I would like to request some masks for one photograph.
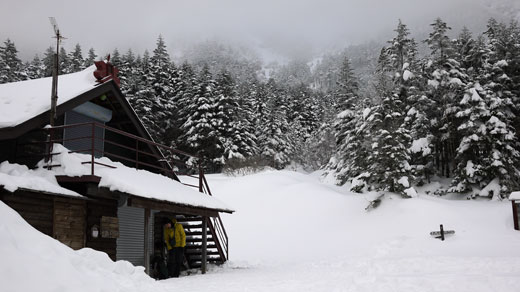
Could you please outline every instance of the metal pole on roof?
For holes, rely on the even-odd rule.
[[[62,39],[66,39],[60,34],[59,28],[54,17],[49,17],[50,22],[53,27],[55,33],[56,43],[56,53],[54,56],[54,62],[52,78],[51,100],[50,121],[50,125],[53,126],[55,125],[55,120],[57,117],[56,111],[58,95],[58,83],[59,61],[59,46]]]

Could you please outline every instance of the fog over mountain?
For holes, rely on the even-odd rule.
[[[47,1],[5,0],[0,11],[0,40],[10,39],[15,42],[22,58],[26,60],[53,44],[52,29],[47,18],[52,15],[56,18],[63,34],[68,38],[63,44],[68,51],[78,42],[85,50],[93,46],[100,55],[111,51],[117,46],[121,52],[131,48],[138,52],[153,48],[158,35],[162,34],[171,52],[175,55],[184,48],[201,41],[218,39],[259,48],[264,58],[270,58],[299,56],[308,57],[326,50],[364,42],[388,39],[399,18],[410,27],[414,35],[421,35],[428,31],[428,24],[439,15],[456,31],[465,25],[478,32],[482,30],[489,16],[501,19],[519,18],[520,2],[512,0],[366,0],[294,0],[286,1],[266,0],[262,1],[234,0],[213,1],[209,0],[189,1],[178,1],[151,0],[144,2],[110,1],[95,0],[86,2],[53,0]]]

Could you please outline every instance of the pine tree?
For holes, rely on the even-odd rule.
[[[119,71],[119,77],[121,81],[121,89],[125,96],[128,98],[135,95],[135,93],[139,91],[139,87],[138,87],[140,75],[136,61],[136,59],[131,49],[129,49],[127,53],[121,58],[121,63],[118,67]]]
[[[60,48],[59,57],[59,68],[58,75],[72,73],[71,68],[71,61],[64,47],[62,47]]]
[[[342,63],[339,74],[335,92],[334,93],[335,102],[338,107],[339,112],[353,109],[356,104],[357,100],[357,94],[359,89],[357,80],[354,75],[349,59],[345,56]]]
[[[38,55],[35,55],[33,59],[27,68],[27,74],[29,79],[32,79],[43,78],[45,73],[45,67],[43,63],[40,59]]]
[[[430,143],[435,146],[433,155],[436,169],[438,174],[449,177],[454,166],[453,159],[456,154],[456,149],[460,142],[460,137],[457,130],[458,126],[457,121],[456,114],[460,109],[459,100],[464,94],[468,80],[468,76],[457,60],[453,59],[454,52],[446,32],[450,29],[442,20],[438,19],[432,25],[433,31],[425,42],[429,44],[431,51],[431,58],[425,66],[425,78],[427,78],[428,87],[425,94],[433,103],[434,107],[428,111],[428,118],[431,122],[431,132],[433,139]]]
[[[84,69],[84,60],[82,54],[81,46],[78,44],[76,44],[74,51],[70,53],[69,57],[70,61],[70,65],[69,69],[70,73],[76,72],[80,71]]]
[[[217,77],[216,81],[217,85],[216,92],[216,111],[215,118],[217,121],[217,128],[219,132],[219,137],[224,149],[224,157],[226,160],[242,160],[253,155],[255,151],[255,138],[253,134],[248,131],[243,120],[241,120],[240,109],[238,102],[238,93],[234,81],[229,73],[224,69]]]
[[[289,139],[287,134],[289,131],[289,124],[287,116],[287,108],[283,101],[282,92],[274,79],[270,79],[266,85],[257,84],[253,92],[255,101],[255,124],[258,152],[263,165],[272,167],[278,169],[282,169],[287,166],[290,162],[294,152],[294,146]]]
[[[358,82],[352,71],[349,59],[344,57],[340,73],[338,76],[337,87],[334,93],[334,105],[342,111],[337,116],[333,124],[336,146],[336,154],[326,168],[335,173],[337,181],[341,185],[351,178],[358,175],[357,171],[356,162],[363,148],[354,149],[355,152],[351,152],[353,143],[360,147],[356,128],[358,120],[358,116],[360,107],[360,100],[358,96]]]
[[[455,41],[454,45],[455,53],[455,58],[461,65],[464,69],[468,69],[472,67],[472,61],[470,57],[475,49],[474,50],[475,45],[475,41],[473,40],[472,35],[469,29],[464,26],[461,32],[458,37]]]
[[[484,160],[486,147],[485,143],[487,132],[485,125],[486,121],[490,118],[490,113],[485,100],[480,96],[485,95],[484,89],[478,83],[474,84],[470,84],[464,96],[460,102],[461,109],[456,113],[456,117],[461,120],[460,125],[457,129],[462,138],[455,157],[455,163],[454,176],[450,192],[466,192],[472,190],[472,185],[479,187],[484,187],[486,178]]]
[[[411,138],[404,124],[403,105],[399,97],[395,95],[384,98],[381,104],[373,108],[369,118],[372,144],[371,151],[368,155],[367,160],[367,173],[360,178],[366,181],[369,186],[374,189],[399,193],[405,197],[412,197],[416,195],[415,191],[410,187],[413,180],[410,164],[410,155],[409,146]]]
[[[430,34],[428,39],[425,42],[428,44],[431,51],[431,54],[436,61],[440,64],[444,64],[452,55],[453,51],[450,38],[448,37],[447,32],[452,29],[441,19],[437,18],[434,23],[431,24],[433,30]]]
[[[116,48],[115,48],[110,56],[110,64],[111,62],[114,66],[119,67],[121,63],[121,56],[118,49]]]
[[[45,69],[44,70],[44,77],[48,77],[52,76],[53,72],[53,69],[55,65],[55,58],[54,60],[55,53],[54,49],[52,47],[48,47],[45,52],[44,55],[44,57],[42,61]]]
[[[406,79],[409,79],[401,73],[405,73],[403,71],[415,66],[416,57],[417,53],[417,47],[416,43],[414,39],[409,37],[410,33],[406,25],[399,20],[398,27],[394,30],[397,34],[392,40],[388,41],[389,45],[386,50],[389,58],[389,64],[392,71],[399,73],[399,75]]]
[[[178,131],[174,119],[177,115],[178,108],[174,102],[174,98],[177,94],[179,81],[177,69],[171,61],[162,36],[158,36],[157,45],[150,60],[150,67],[149,76],[152,89],[153,89],[154,99],[156,135],[161,142],[167,145],[175,145],[175,141]]]
[[[219,134],[216,127],[219,121],[215,120],[216,113],[215,102],[216,85],[210,72],[209,66],[205,65],[199,75],[194,90],[194,95],[192,100],[188,101],[188,106],[187,111],[189,112],[187,121],[182,125],[183,135],[181,139],[185,140],[192,151],[202,158],[207,171],[212,172],[220,171],[225,161],[223,154],[224,148],[219,139]]]
[[[97,56],[94,49],[92,48],[90,48],[88,52],[87,57],[85,60],[84,67],[88,67],[93,65],[96,60]]]
[[[7,39],[1,47],[0,45],[0,83],[16,82],[21,80],[26,79],[23,73],[22,69],[22,63],[18,56],[18,51],[14,43]]]

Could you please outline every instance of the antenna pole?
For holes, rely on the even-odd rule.
[[[58,83],[59,61],[59,47],[61,40],[65,38],[60,34],[58,26],[54,17],[49,17],[50,22],[54,29],[56,41],[56,52],[54,56],[54,63],[52,75],[51,103],[50,118],[50,124],[52,128],[55,124],[55,121],[57,117],[56,109],[57,105],[58,93]]]

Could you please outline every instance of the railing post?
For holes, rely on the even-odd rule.
[[[91,174],[93,177],[94,173],[94,169],[95,147],[95,123],[93,122],[91,123],[92,127],[91,146],[92,147],[91,152]]]
[[[199,192],[203,193],[203,178],[204,174],[202,166],[202,165],[199,161]]]
[[[207,254],[207,223],[208,217],[204,216],[202,218],[202,249],[201,262],[201,266],[202,274],[206,274]]]
[[[52,139],[51,135],[52,131],[50,127],[48,130],[47,137],[47,139],[45,147],[46,148],[45,159],[45,163],[47,163],[47,169],[49,170],[51,169],[50,164],[51,166],[50,160],[51,162],[51,143]]]

